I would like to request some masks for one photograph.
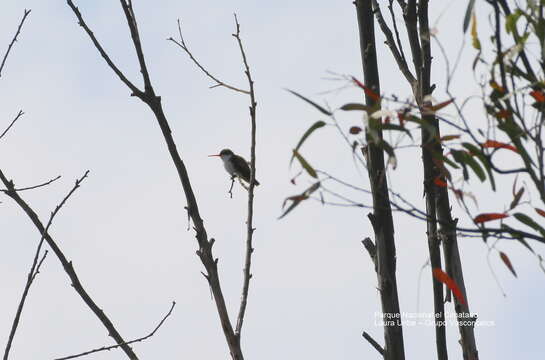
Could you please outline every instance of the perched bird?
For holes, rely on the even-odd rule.
[[[209,155],[210,157],[217,156],[221,158],[224,164],[226,171],[230,174],[232,178],[237,177],[241,178],[248,183],[250,182],[250,177],[251,171],[249,166],[245,159],[242,157],[233,153],[230,149],[223,149],[219,154],[213,155]],[[255,180],[255,186],[259,185],[259,181]]]

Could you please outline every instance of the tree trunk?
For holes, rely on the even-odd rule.
[[[394,238],[394,230],[388,190],[388,185],[385,172],[384,155],[381,145],[372,142],[368,136],[367,157],[367,164],[373,199],[373,213],[369,215],[375,235],[376,251],[376,269],[383,314],[392,317],[394,324],[388,324],[384,326],[384,335],[385,343],[383,357],[388,360],[404,360],[404,346],[396,280],[396,252]],[[380,86],[375,44],[374,23],[371,0],[355,0],[356,5],[360,39],[360,45],[365,83],[376,93],[380,93]],[[377,102],[366,95],[366,103],[370,106],[374,106]],[[378,133],[381,140],[383,133]]]

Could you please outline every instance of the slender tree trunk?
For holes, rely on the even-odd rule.
[[[396,252],[394,238],[394,229],[388,191],[388,185],[385,172],[384,155],[382,147],[378,144],[374,144],[368,136],[367,157],[367,164],[373,199],[373,213],[369,215],[375,235],[376,251],[376,269],[383,313],[394,317],[395,325],[385,325],[384,330],[385,345],[384,350],[384,359],[400,360],[405,359],[402,327],[399,321],[400,311],[398,297],[396,277]],[[380,86],[375,44],[374,23],[371,0],[355,0],[360,38],[360,45],[365,83],[377,93],[380,93]],[[366,95],[366,103],[370,106],[374,106],[376,101]],[[382,138],[381,132],[378,137]]]

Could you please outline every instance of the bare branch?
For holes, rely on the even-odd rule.
[[[189,177],[187,169],[179,153],[169,124],[163,109],[160,97],[154,93],[146,66],[143,52],[131,2],[120,0],[129,27],[145,83],[145,92],[142,92],[132,85],[115,66],[84,22],[81,15],[71,0],[66,0],[99,52],[122,81],[133,90],[133,94],[147,104],[154,114],[175,167],[187,201],[187,211],[193,223],[199,248],[197,253],[207,272],[206,277],[211,289],[226,340],[230,350],[231,356],[234,360],[244,360],[239,339],[235,334],[229,318],[227,307],[220,283],[217,261],[212,252],[213,239],[209,240],[203,220],[200,215],[198,205]],[[132,351],[128,345],[121,345],[127,354],[128,350]],[[118,344],[124,343],[120,337],[115,339]]]
[[[123,344],[118,344],[109,346],[105,346],[84,352],[77,354],[59,358],[54,359],[56,360],[66,360],[81,357],[95,353],[112,350],[118,348],[123,345],[129,345],[138,342],[142,342],[155,335],[155,334],[171,314],[177,302],[173,301],[169,311],[162,319],[154,329],[147,335],[127,342]]]
[[[143,77],[145,89],[146,94],[150,95],[154,95],[153,87],[152,87],[143,52],[142,48],[141,41],[138,30],[137,23],[132,5],[132,1],[129,0],[129,4],[124,0],[120,0],[121,5],[125,14],[128,25],[136,52],[140,67],[140,71]]]
[[[414,76],[409,69],[408,65],[404,59],[396,45],[393,35],[384,18],[377,0],[372,0],[373,4],[373,10],[378,23],[382,31],[386,38],[386,44],[390,49],[395,61],[408,82],[414,87],[416,80]]]
[[[14,191],[18,192],[22,191],[31,190],[46,186],[52,183],[61,178],[61,177],[59,174],[58,176],[49,180],[44,182],[37,185],[27,187],[19,188],[15,188],[12,190],[4,189],[0,189],[0,192]]]
[[[21,109],[16,116],[12,121],[8,127],[0,134],[0,139],[2,139],[12,127],[17,121],[18,119],[24,115],[24,113]]]
[[[53,251],[61,263],[66,273],[72,282],[72,286],[91,310],[99,319],[103,323],[109,334],[119,344],[124,344],[125,342],[111,321],[89,295],[81,283],[74,269],[72,262],[68,260],[63,252],[51,235],[47,232],[47,228],[43,224],[36,213],[30,206],[19,194],[15,189],[14,182],[8,179],[0,169],[0,180],[7,189],[4,193],[15,201],[17,204],[25,213],[33,223],[49,246]],[[81,178],[77,180],[73,188],[59,204],[52,213],[52,218],[59,211],[73,193],[79,188],[81,183],[87,176],[89,172],[88,170]],[[137,360],[138,358],[129,345],[121,345],[121,346],[130,360]]]
[[[184,40],[181,28],[181,23],[179,19],[177,21],[178,26],[178,30],[180,41],[176,41],[175,39],[171,37],[166,40],[173,42],[183,50],[184,50],[189,57],[196,66],[208,77],[217,84],[210,86],[210,88],[220,87],[224,87],[234,91],[250,95],[250,91],[241,89],[230,85],[220,80],[209,72],[194,56],[188,47]]]
[[[378,351],[380,355],[384,355],[384,349],[366,332],[364,331],[362,334],[363,337]]]
[[[90,38],[94,45],[108,65],[114,72],[119,78],[132,92],[134,96],[141,96],[142,91],[135,86],[119,69],[113,62],[108,55],[96,38],[94,34],[87,25],[84,20],[78,8],[74,4],[72,0],[67,0],[67,4],[72,10],[76,16],[78,20],[78,24],[83,28]]]
[[[48,251],[46,250],[43,254],[40,260],[38,261],[42,246],[43,242],[43,236],[37,248],[31,268],[27,276],[27,280],[24,288],[23,293],[19,302],[14,320],[13,319],[12,325],[4,353],[3,360],[8,360],[9,354],[16,331],[18,327],[23,308],[31,286],[40,271],[41,266],[47,255]]]
[[[17,40],[18,37],[21,31],[23,25],[25,21],[29,14],[30,14],[31,10],[29,10],[25,9],[24,12],[23,16],[19,24],[16,32],[10,43],[6,52],[0,65],[0,78],[3,69],[5,65],[7,59],[10,53],[13,46]]]
[[[244,274],[242,292],[235,333],[239,340],[243,324],[247,303],[250,280],[252,276],[251,271],[251,266],[252,254],[254,250],[252,245],[254,228],[253,227],[253,213],[256,164],[256,156],[255,152],[256,144],[256,112],[257,104],[255,98],[254,85],[246,55],[240,35],[240,25],[235,13],[234,18],[236,27],[236,31],[233,35],[236,39],[238,43],[249,85],[250,103],[249,109],[251,125],[251,140],[250,179],[248,191],[248,198],[247,231],[246,248]]]

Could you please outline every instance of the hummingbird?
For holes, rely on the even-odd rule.
[[[209,155],[210,158],[216,156],[221,158],[225,167],[226,171],[230,174],[232,178],[237,177],[241,178],[248,183],[250,182],[250,177],[251,171],[249,166],[245,159],[242,157],[233,153],[230,149],[222,149],[219,154]],[[256,186],[260,184],[255,178],[254,182]]]

